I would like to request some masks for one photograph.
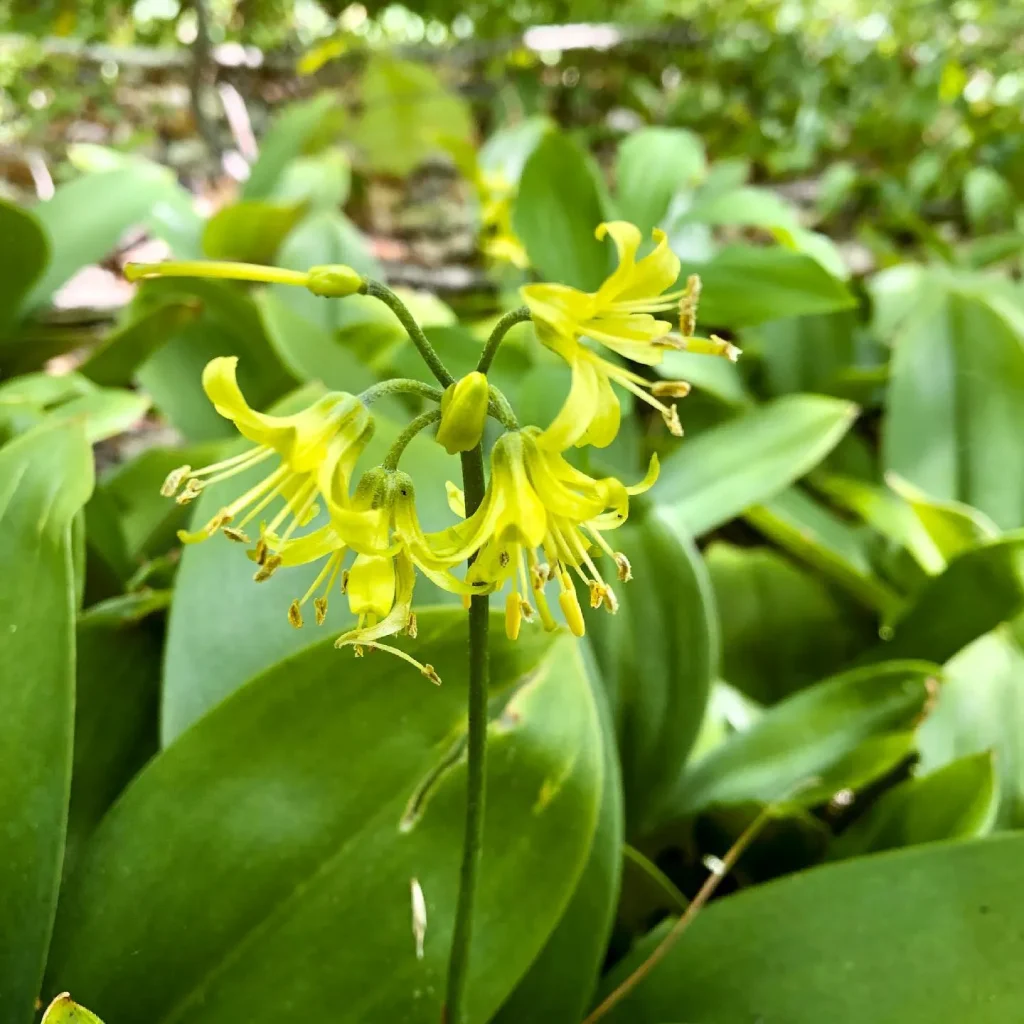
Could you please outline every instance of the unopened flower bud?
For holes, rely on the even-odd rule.
[[[313,294],[324,297],[344,297],[357,293],[363,286],[365,280],[352,268],[344,264],[313,266],[308,272],[306,286]]]
[[[450,455],[471,450],[480,442],[486,421],[489,399],[489,388],[486,376],[475,370],[448,387],[441,400],[441,419],[437,434],[437,439]]]

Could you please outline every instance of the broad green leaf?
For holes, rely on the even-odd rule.
[[[12,328],[26,294],[44,271],[50,255],[50,244],[42,225],[32,212],[5,200],[0,200],[0,236],[4,241],[0,251],[0,338],[4,337]]]
[[[480,167],[485,171],[498,175],[508,184],[514,186],[518,184],[527,161],[546,134],[554,129],[554,122],[546,115],[531,115],[513,125],[499,127],[481,146],[478,157]]]
[[[740,186],[735,189],[698,197],[691,208],[685,213],[685,218],[717,226],[747,226],[771,229],[781,226],[793,227],[799,224],[796,209],[772,190],[749,186]]]
[[[1001,629],[980,638],[966,647],[945,665],[942,699],[919,732],[923,771],[934,771],[969,755],[993,751],[999,781],[999,799],[996,826],[1004,828],[1021,828],[1024,824],[1024,652],[1009,630]]]
[[[178,188],[170,172],[155,165],[137,164],[110,171],[83,176],[59,187],[52,198],[35,206],[33,211],[51,240],[52,255],[44,273],[31,290],[24,304],[24,311],[28,312],[49,302],[53,294],[80,269],[105,257],[113,250],[126,230],[146,219],[153,210]]]
[[[725,247],[707,263],[684,265],[683,274],[698,273],[702,281],[700,316],[702,324],[717,327],[744,327],[782,318],[827,313],[852,307],[856,302],[845,285],[830,274],[811,256],[778,246],[763,248],[738,244]]]
[[[1024,606],[1024,532],[984,543],[953,558],[943,573],[928,580],[886,630],[886,641],[868,655],[869,660],[890,660],[894,658],[921,658],[942,664],[969,643],[1015,616]]]
[[[975,233],[1011,223],[1017,201],[1010,183],[991,167],[980,165],[970,169],[964,177],[963,188],[964,206],[968,221]]]
[[[850,784],[837,778],[836,768],[861,769],[857,751],[865,742],[900,738],[915,726],[934,694],[936,668],[923,662],[888,662],[881,665],[853,670],[805,689],[778,703],[744,732],[738,733],[689,768],[679,779],[664,808],[675,816],[692,813],[716,804],[765,803],[787,800],[803,803],[828,798],[821,796],[821,784],[826,778],[836,791]]]
[[[345,152],[336,148],[315,156],[301,157],[290,163],[276,186],[271,199],[280,203],[302,203],[312,211],[337,211],[346,203],[351,187],[351,166]]]
[[[841,313],[776,320],[763,324],[753,332],[757,341],[757,354],[764,372],[764,381],[769,394],[779,395],[802,391],[828,393],[843,373],[855,360],[855,345],[853,332],[855,321],[852,313]]]
[[[697,186],[706,173],[706,158],[703,142],[694,133],[682,128],[648,127],[632,133],[619,147],[616,164],[616,201],[623,218],[636,224],[645,236],[663,220],[675,193]]]
[[[435,688],[406,665],[386,656],[356,659],[326,640],[255,679],[150,763],[100,824],[67,888],[54,937],[46,992],[65,989],[122,1024],[186,1019],[201,1024],[239,1015],[253,1024],[314,1020],[330,992],[335,1021],[439,1020],[458,880],[458,850],[464,826],[466,616],[461,610],[421,612],[415,653],[433,664],[446,683]],[[485,836],[467,1009],[471,1020],[489,1020],[543,947],[568,905],[586,864],[598,821],[602,787],[602,740],[597,709],[574,640],[533,631],[515,644],[505,641],[497,614],[491,630],[492,695]],[[422,960],[415,953],[409,893],[414,878],[426,896],[427,924]]]
[[[699,354],[669,350],[654,368],[655,372],[664,379],[683,380],[692,385],[696,393],[709,395],[730,406],[752,405],[753,400],[736,365],[724,358],[712,358]]]
[[[201,317],[183,327],[139,368],[138,377],[154,404],[191,443],[236,437],[233,425],[217,414],[202,390],[201,377],[204,366],[215,356],[238,355],[238,382],[252,408],[263,409],[286,394],[297,384],[267,339],[258,310],[250,295],[230,283],[212,280],[171,280],[148,282],[136,301],[140,314],[155,304],[162,304],[170,299],[199,300],[204,308]]]
[[[756,1020],[794,1024],[932,1024],[937,1021],[969,1021],[973,1024],[1002,1024],[1019,1018],[1024,1008],[1024,987],[1018,966],[1024,951],[1020,864],[1024,858],[1024,835],[1007,835],[975,841],[929,845],[822,867],[733,895],[710,906],[634,992],[603,1020],[610,1024],[663,1024],[668,1021],[713,1021],[717,1024],[748,1024]],[[619,970],[623,976],[650,952],[650,945],[637,949]]]
[[[272,262],[283,240],[304,216],[305,209],[302,204],[273,203],[265,200],[242,200],[221,209],[208,221],[203,231],[202,244],[204,255],[214,260],[233,260],[255,263],[268,264]]]
[[[545,136],[529,158],[523,171],[514,210],[514,227],[525,246],[531,262],[545,280],[562,283],[588,290],[596,289],[607,274],[609,256],[606,244],[596,240],[594,232],[604,218],[601,199],[595,179],[583,150],[568,136],[553,132]]]
[[[666,517],[696,537],[717,527],[751,507],[774,497],[824,458],[850,427],[858,410],[849,403],[821,396],[794,395],[783,397],[707,431],[692,440],[685,440],[664,462],[659,482],[652,495]]]
[[[307,145],[316,135],[321,122],[338,102],[338,97],[328,91],[309,99],[293,103],[279,110],[261,141],[259,154],[242,189],[243,200],[264,200],[270,198],[293,161],[307,151]]]
[[[847,600],[843,600],[817,576],[809,574],[772,549],[740,547],[718,541],[707,549],[705,558],[720,618],[723,678],[759,703],[771,705],[806,685],[835,673],[873,638],[872,624]]]
[[[0,1018],[17,1024],[31,1021],[39,991],[56,905],[64,847],[70,785],[74,707],[74,589],[70,533],[72,519],[86,501],[93,483],[92,453],[80,428],[70,424],[35,430],[0,449],[0,562],[5,570],[0,595],[0,759],[0,819],[3,823],[3,855],[0,859]]]
[[[926,842],[976,837],[990,830],[998,802],[997,780],[992,752],[984,752],[957,760],[930,774],[906,780],[886,792],[843,832],[832,845],[829,852],[830,859],[843,859]]]
[[[790,487],[766,504],[748,508],[743,515],[751,525],[795,557],[822,572],[867,607],[890,616],[901,604],[898,595],[876,578],[871,565],[863,535],[864,528],[856,528],[816,501],[798,487]]]
[[[97,384],[111,386],[129,386],[138,368],[173,335],[199,317],[202,307],[197,300],[171,300],[166,303],[157,305],[109,332],[91,352],[79,368],[80,373]]]
[[[73,772],[63,874],[67,878],[93,829],[130,780],[158,748],[157,725],[162,637],[160,624],[150,619],[128,624],[121,613],[112,615],[103,604],[92,607],[78,622]],[[116,607],[124,603],[120,598],[109,603]]]
[[[1024,406],[1019,399],[1024,389],[1024,331],[980,296],[941,291],[910,316],[893,341],[893,360],[882,446],[885,466],[938,500],[959,500],[982,511],[1004,530],[1024,526],[1024,460],[1020,459],[1015,440],[1024,435]]]
[[[597,982],[597,978],[605,957],[618,899],[622,871],[624,835],[623,798],[613,725],[606,699],[599,691],[600,683],[591,681],[598,690],[594,695],[601,722],[603,761],[603,782],[598,822],[587,862],[568,907],[536,960],[493,1020],[493,1024],[515,1024],[541,1015],[548,1020],[581,1021]]]
[[[41,1024],[103,1024],[100,1018],[84,1007],[74,1002],[67,993],[62,993],[56,997],[46,1009]]]
[[[470,108],[462,97],[447,88],[434,70],[424,64],[401,60],[378,51],[369,59],[361,80],[362,114],[350,131],[351,140],[361,152],[363,162],[369,171],[405,176],[431,155],[467,146],[473,140],[474,128]]]
[[[634,835],[649,828],[651,813],[679,777],[699,730],[710,686],[718,671],[718,625],[710,583],[703,562],[689,537],[655,513],[640,512],[615,533],[614,542],[632,564],[633,579],[615,587],[621,606],[613,618],[602,610],[587,614],[588,634],[614,716],[622,771],[628,834]]]
[[[218,535],[201,544],[187,546],[183,552],[168,627],[161,718],[161,737],[165,746],[210,709],[252,677],[278,661],[318,641],[326,631],[333,636],[352,625],[346,599],[340,594],[332,594],[327,623],[320,631],[312,623],[297,631],[288,623],[287,610],[292,599],[303,594],[316,576],[318,566],[310,565],[279,572],[261,584],[253,583],[254,566],[241,547]],[[402,464],[416,482],[418,512],[426,530],[450,526],[454,519],[447,507],[444,480],[458,478],[458,460],[450,457],[430,438],[420,434],[408,448]],[[229,499],[259,481],[269,469],[258,467],[210,489],[192,506],[194,523],[205,522]],[[377,415],[374,438],[360,461],[359,469],[379,464],[403,425]],[[291,412],[307,406],[314,393],[308,388],[289,397],[275,412]],[[436,598],[424,579],[417,582],[417,603]]]

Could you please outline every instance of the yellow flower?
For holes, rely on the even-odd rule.
[[[260,532],[267,537],[289,538],[296,528],[309,522],[316,514],[318,493],[332,495],[338,500],[347,493],[350,474],[372,432],[373,424],[368,410],[354,395],[330,391],[301,413],[284,417],[258,413],[249,407],[236,381],[237,357],[217,357],[205,367],[202,378],[204,390],[219,414],[232,421],[242,435],[256,445],[241,454],[197,470],[185,465],[169,474],[160,492],[167,497],[176,495],[179,504],[186,504],[211,485],[223,482],[277,456],[277,466],[264,478],[226,506],[196,532],[180,531],[179,538],[187,544],[205,540],[221,528],[229,538],[246,543],[250,542],[243,529],[276,499],[283,499],[283,507]],[[266,579],[276,566],[275,561],[257,558],[262,566],[256,577]],[[265,541],[260,542],[265,555]]]
[[[647,476],[638,486],[627,487],[614,478],[594,479],[571,466],[559,453],[541,447],[537,427],[506,433],[496,443],[491,454],[491,476],[486,494],[478,510],[460,526],[428,538],[436,551],[450,559],[476,550],[477,556],[467,574],[467,584],[496,591],[511,582],[511,591],[506,600],[506,633],[515,640],[523,618],[532,618],[533,608],[525,594],[532,593],[545,629],[556,628],[543,589],[553,579],[559,584],[559,602],[571,631],[581,637],[585,625],[569,571],[574,570],[589,588],[591,606],[617,610],[616,596],[595,564],[592,553],[595,546],[614,560],[619,580],[630,579],[630,566],[625,556],[613,550],[603,534],[627,521],[629,496],[647,490],[657,477],[658,461],[654,458]],[[449,484],[450,503],[458,515],[466,512],[461,492]]]
[[[515,190],[500,174],[478,170],[476,181],[480,202],[480,214],[483,252],[497,262],[507,262],[518,268],[523,269],[529,266],[529,258],[521,241],[515,233],[512,223],[512,201]]]
[[[479,371],[473,371],[445,389],[440,405],[441,418],[435,439],[451,454],[468,451],[480,443],[484,431],[490,398],[487,376]]]
[[[459,594],[474,593],[472,586],[457,579],[448,570],[467,556],[457,551],[453,556],[437,550],[421,528],[415,506],[415,492],[411,478],[404,472],[377,467],[363,474],[350,501],[342,505],[328,499],[329,524],[298,538],[268,538],[267,549],[279,568],[324,561],[324,565],[305,595],[290,604],[289,619],[296,628],[303,625],[302,608],[312,597],[318,626],[324,623],[329,595],[349,549],[356,554],[350,569],[342,575],[342,589],[347,595],[351,612],[357,617],[357,627],[337,638],[336,646],[353,646],[359,656],[365,647],[381,649],[408,661],[434,682],[439,682],[435,671],[398,649],[381,642],[382,638],[404,632],[414,636],[416,627],[412,601],[417,568],[440,587]]]

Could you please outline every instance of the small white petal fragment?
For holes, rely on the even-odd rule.
[[[416,958],[422,960],[424,956],[424,946],[427,924],[427,912],[425,900],[422,888],[419,881],[413,877],[410,881],[412,913],[412,928],[416,946]]]

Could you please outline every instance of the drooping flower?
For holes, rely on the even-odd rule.
[[[328,597],[349,550],[356,556],[349,569],[342,574],[342,590],[347,594],[350,610],[357,618],[356,628],[339,636],[335,646],[353,646],[359,656],[366,647],[387,651],[409,662],[434,682],[440,682],[433,668],[381,640],[404,632],[415,637],[416,621],[411,607],[417,569],[440,587],[459,594],[471,594],[475,588],[451,575],[450,568],[467,555],[447,542],[448,551],[438,551],[421,528],[415,506],[415,493],[412,479],[404,472],[377,467],[364,473],[349,503],[341,504],[328,500],[329,523],[306,535],[292,538],[269,538],[266,547],[281,568],[323,561],[324,565],[305,595],[291,603],[289,619],[295,627],[303,626],[302,607],[312,598],[318,625],[325,621]]]
[[[630,488],[613,478],[594,479],[571,466],[559,453],[541,446],[538,427],[505,433],[492,448],[490,482],[480,507],[462,524],[439,535],[427,535],[435,550],[448,558],[476,550],[476,557],[467,574],[467,584],[493,591],[512,584],[506,600],[506,633],[515,640],[523,619],[532,617],[533,607],[526,595],[532,594],[545,629],[556,628],[543,588],[552,579],[559,584],[559,603],[571,631],[578,636],[584,635],[584,621],[569,570],[575,571],[589,589],[591,606],[617,610],[616,596],[593,559],[600,551],[612,557],[620,581],[631,578],[627,557],[613,550],[603,534],[627,521],[629,497],[650,488],[657,476],[656,457],[644,481]],[[466,513],[461,492],[449,486],[450,503],[458,515]]]
[[[373,424],[368,410],[353,394],[329,392],[300,413],[282,417],[255,412],[247,403],[236,381],[237,357],[217,357],[203,371],[202,386],[218,413],[233,422],[240,433],[256,445],[243,453],[197,470],[185,465],[169,474],[160,492],[167,497],[176,495],[179,504],[187,504],[205,489],[276,458],[278,463],[263,479],[221,509],[196,532],[180,531],[179,536],[186,544],[205,540],[221,529],[232,539],[250,543],[244,528],[279,498],[284,505],[260,531],[268,536],[286,539],[316,515],[318,494],[347,494],[349,477],[359,456],[372,433]],[[261,564],[264,579],[276,566],[272,560]]]
[[[568,400],[542,443],[556,449],[585,444],[603,447],[610,443],[618,429],[621,409],[611,383],[615,382],[660,412],[673,435],[683,434],[675,406],[661,399],[684,397],[690,386],[682,381],[652,381],[600,355],[581,339],[588,339],[624,358],[647,365],[659,364],[666,349],[686,346],[671,321],[654,316],[683,304],[690,311],[695,301],[693,281],[678,290],[666,291],[679,279],[680,261],[670,249],[664,232],[654,231],[655,249],[641,259],[635,258],[643,238],[637,228],[627,222],[612,222],[598,226],[597,238],[612,237],[618,251],[619,265],[596,292],[585,292],[562,284],[531,284],[520,290],[535,323],[539,340],[566,360],[572,371],[572,383]]]

